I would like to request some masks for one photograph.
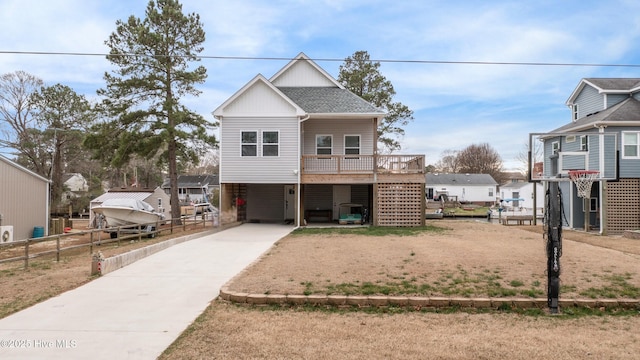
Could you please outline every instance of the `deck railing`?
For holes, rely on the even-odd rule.
[[[302,155],[302,174],[371,174],[375,173],[398,174],[419,174],[425,172],[425,155]]]

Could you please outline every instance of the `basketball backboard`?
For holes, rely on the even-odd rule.
[[[598,171],[595,181],[614,180],[618,179],[618,156],[617,133],[591,132],[581,132],[577,133],[529,133],[529,152],[528,156],[530,181],[570,181],[569,171],[576,170],[583,170]]]

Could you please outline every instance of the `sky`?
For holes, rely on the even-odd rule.
[[[394,101],[403,103],[414,111],[414,120],[406,127],[399,154],[425,154],[428,164],[435,164],[446,151],[462,150],[470,145],[488,143],[502,158],[505,170],[520,170],[526,167],[519,158],[526,152],[529,133],[550,131],[571,121],[571,113],[565,102],[583,77],[640,77],[640,2],[633,0],[594,1],[590,0],[488,1],[466,0],[422,1],[344,0],[182,0],[183,13],[198,13],[207,36],[202,56],[223,58],[205,58],[199,63],[207,68],[208,79],[198,87],[202,92],[199,97],[184,99],[184,103],[210,121],[215,121],[211,112],[259,73],[269,78],[289,62],[272,58],[291,59],[302,51],[336,79],[343,60],[358,51],[367,51],[372,60],[381,62],[379,70],[393,85],[396,92]],[[143,19],[148,0],[1,0],[0,5],[0,70],[2,74],[22,70],[40,78],[48,85],[63,84],[97,102],[96,90],[105,86],[103,75],[112,68],[104,56],[28,55],[11,52],[36,52],[105,54],[109,51],[104,42],[113,31],[117,20],[125,20],[132,15]],[[539,63],[563,65],[517,65],[504,63]],[[224,57],[245,57],[249,60],[231,60]],[[575,64],[594,64],[606,66],[580,66]],[[491,64],[472,64],[468,62],[495,63]]]

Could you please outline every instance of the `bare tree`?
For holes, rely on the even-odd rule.
[[[460,173],[487,174],[491,175],[498,183],[501,183],[504,177],[502,168],[503,164],[500,155],[487,143],[480,144],[472,144],[458,153],[457,158]]]
[[[49,157],[42,154],[42,148],[38,145],[42,143],[43,132],[36,130],[36,119],[37,109],[33,101],[33,96],[43,84],[42,80],[23,71],[18,71],[0,76],[0,122],[7,126],[1,127],[0,147],[11,149],[23,163],[28,164],[30,169],[43,176],[47,176],[48,171],[47,162]]]
[[[440,172],[445,173],[457,173],[460,165],[458,159],[458,151],[452,150],[446,150],[441,153],[441,158],[435,165],[435,169]]]
[[[538,163],[543,161],[542,147],[538,146],[534,149],[533,153],[529,154],[530,151],[528,143],[525,143],[521,152],[517,154],[515,160],[522,164],[521,165],[518,170],[524,175],[527,176],[531,170],[532,166],[529,162]],[[531,156],[531,158],[528,157]]]

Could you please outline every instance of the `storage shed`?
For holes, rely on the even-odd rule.
[[[5,242],[31,238],[36,227],[43,231],[44,235],[48,234],[49,202],[49,180],[5,157],[0,155],[0,225],[3,230],[0,234],[11,234],[11,238],[7,235],[1,239]]]

